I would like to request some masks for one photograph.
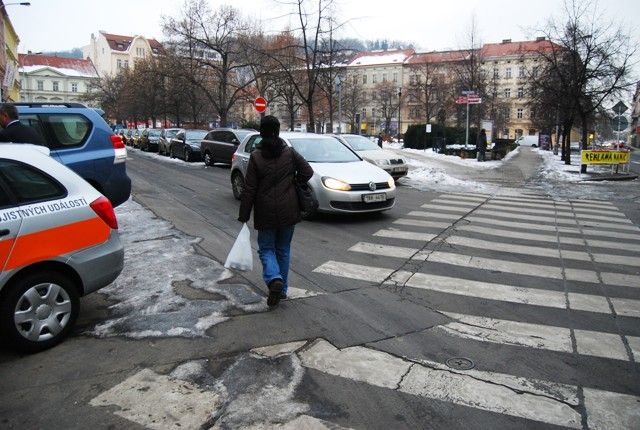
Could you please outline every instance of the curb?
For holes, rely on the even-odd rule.
[[[602,181],[615,181],[632,180],[638,178],[638,174],[623,174],[619,175],[615,175],[599,176],[580,180],[581,182]]]

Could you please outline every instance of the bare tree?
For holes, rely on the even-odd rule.
[[[296,18],[298,26],[290,31],[291,37],[288,44],[281,46],[275,46],[262,53],[275,62],[279,73],[287,78],[306,107],[308,117],[307,126],[309,130],[316,130],[316,122],[314,105],[316,101],[320,75],[328,57],[326,40],[332,31],[333,25],[331,15],[333,0],[286,0],[280,3],[289,5],[296,11],[291,14]],[[299,61],[291,61],[292,52]],[[300,79],[300,71],[302,71],[304,79]]]
[[[396,86],[390,81],[384,81],[376,84],[374,88],[373,98],[376,102],[385,123],[385,134],[389,134],[391,130],[390,127],[392,118],[397,116],[399,112],[398,111],[401,101],[401,96]]]
[[[350,131],[353,132],[356,130],[356,118],[357,114],[361,113],[367,102],[367,96],[364,87],[360,79],[360,75],[356,72],[351,72],[342,80],[340,92],[342,111],[350,125]]]
[[[586,148],[588,140],[588,130],[596,112],[607,102],[629,90],[634,83],[630,77],[633,58],[637,50],[636,45],[629,35],[625,34],[621,27],[607,22],[600,16],[595,2],[589,1],[565,0],[563,20],[551,19],[543,33],[554,43],[553,48],[540,53],[545,62],[544,75],[533,82],[542,93],[556,90],[557,98],[565,100],[570,104],[562,108],[566,112],[565,125],[565,140],[563,146],[566,164],[570,164],[569,137],[574,118],[580,122],[582,147]],[[555,89],[544,85],[544,78],[551,84],[555,84]],[[582,165],[581,171],[586,173],[586,165]],[[557,105],[546,108],[556,109]]]
[[[238,11],[232,7],[222,6],[213,12],[205,0],[188,0],[181,18],[164,17],[163,29],[178,54],[189,57],[199,68],[198,73],[185,75],[192,78],[192,82],[202,91],[217,112],[223,125],[227,125],[229,113],[238,100],[246,96],[246,89],[255,83],[255,77],[252,73],[250,57],[246,55],[245,46],[238,41],[239,35],[247,31],[247,27],[241,18]]]

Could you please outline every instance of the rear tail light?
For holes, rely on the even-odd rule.
[[[106,197],[102,196],[90,203],[90,206],[94,211],[110,228],[114,229],[118,229],[118,225],[116,216],[111,203]]]
[[[123,141],[122,136],[116,135],[111,135],[110,138],[114,148],[115,152],[114,164],[116,163],[120,163],[125,161],[127,156],[127,151]]]

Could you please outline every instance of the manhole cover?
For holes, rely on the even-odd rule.
[[[475,367],[474,362],[470,359],[462,357],[452,357],[454,358],[447,359],[445,363],[448,367],[459,370],[469,370]]]

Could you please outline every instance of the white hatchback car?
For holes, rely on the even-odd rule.
[[[333,136],[350,147],[361,157],[365,160],[381,168],[391,175],[395,181],[408,174],[408,166],[405,160],[393,152],[380,147],[369,139],[363,136],[354,134],[338,134]]]
[[[18,349],[29,352],[39,351],[53,346],[63,340],[73,327],[79,311],[79,297],[97,290],[111,283],[123,269],[124,251],[119,236],[116,216],[109,200],[73,171],[50,157],[48,147],[25,144],[0,144],[0,339]]]
[[[314,170],[314,174],[308,183],[319,203],[318,211],[323,212],[348,213],[381,212],[390,209],[395,205],[396,189],[394,180],[387,172],[361,159],[353,150],[330,135],[307,133],[284,132],[279,135],[288,145],[292,147],[306,159]],[[231,179],[233,195],[239,200],[244,184],[244,179],[250,154],[261,141],[260,133],[252,133],[245,138],[232,157]]]

